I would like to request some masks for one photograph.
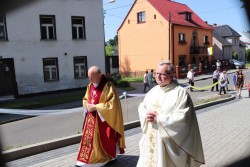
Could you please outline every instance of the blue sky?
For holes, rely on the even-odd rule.
[[[188,6],[205,21],[209,24],[225,25],[226,24],[228,25],[238,32],[246,31],[250,30],[249,23],[246,14],[245,9],[241,8],[242,3],[238,0],[171,0],[180,3],[185,4]],[[117,30],[126,16],[134,1],[135,0],[117,0],[113,3],[109,3],[109,0],[103,0],[104,15],[105,33],[105,40],[113,39],[116,34],[117,34]]]

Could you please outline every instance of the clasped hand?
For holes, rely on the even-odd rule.
[[[87,103],[87,108],[88,112],[92,112],[96,110],[96,108],[95,104],[93,104]]]
[[[147,122],[157,122],[157,115],[158,115],[156,111],[151,111],[146,114],[146,118]]]

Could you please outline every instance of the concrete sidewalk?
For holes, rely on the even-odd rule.
[[[250,115],[250,111],[248,107],[249,103],[248,92],[243,89],[242,95],[243,99],[238,99],[233,102],[227,102],[225,106],[218,105],[197,111],[197,116],[199,124],[203,145],[206,164],[201,166],[204,167],[226,166],[244,158],[250,156]],[[77,152],[78,148],[78,144],[68,146],[39,154],[9,162],[6,165],[10,167],[30,167],[28,166],[37,167],[49,167],[53,166],[60,167],[73,167],[76,161]],[[139,127],[125,131],[126,139],[126,153],[123,155],[119,155],[116,161],[105,166],[114,167],[135,167],[139,157],[139,151],[138,144],[142,134]],[[245,163],[247,164],[235,165],[240,167],[249,166],[249,161]]]

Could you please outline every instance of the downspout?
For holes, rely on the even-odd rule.
[[[168,29],[169,27],[169,33],[168,31],[169,39],[168,38],[169,45],[169,52],[168,59],[171,63],[171,55],[170,57],[171,53],[170,49],[171,45],[171,12],[169,12],[169,21],[168,19],[169,24]]]

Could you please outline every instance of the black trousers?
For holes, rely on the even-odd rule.
[[[194,82],[190,79],[189,80],[189,84],[192,86],[194,86]],[[193,91],[193,88],[190,87],[190,91]]]
[[[213,84],[219,81],[218,80],[218,79],[213,78]],[[216,86],[216,91],[219,91],[218,87],[218,83]],[[212,92],[214,88],[214,85],[211,89]]]
[[[150,90],[150,87],[148,83],[149,82],[145,83],[144,84],[144,93],[145,93],[147,86]]]
[[[224,91],[224,95],[225,93],[226,95],[225,86],[220,86],[220,90],[219,94],[221,95],[222,89]]]

